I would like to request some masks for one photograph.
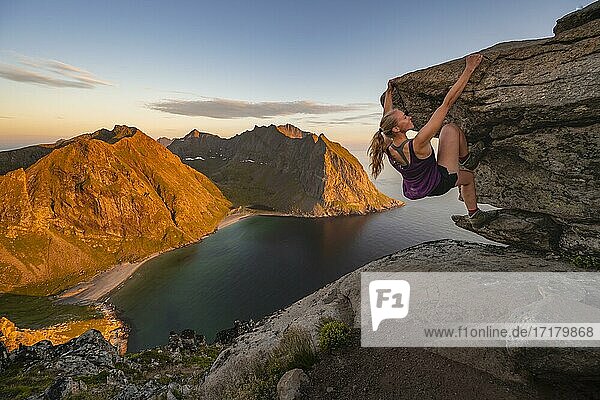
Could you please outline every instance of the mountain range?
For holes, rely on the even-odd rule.
[[[305,216],[323,216],[363,214],[398,206],[404,204],[379,192],[371,181],[358,160],[340,144],[331,141],[323,134],[318,135],[303,131],[291,124],[275,126],[256,126],[251,130],[227,139],[215,135],[194,130],[181,139],[175,139],[167,148],[180,157],[182,161],[209,177],[236,206],[246,206]]]
[[[194,130],[181,139],[153,139],[134,127],[118,125],[111,130],[102,129],[50,144],[32,146],[0,153],[0,256],[0,291],[37,295],[55,294],[117,264],[140,261],[150,255],[188,244],[215,230],[232,208],[242,206],[300,216],[331,216],[368,213],[404,204],[380,193],[370,181],[359,161],[339,144],[288,124],[277,126],[258,127],[229,139]]]

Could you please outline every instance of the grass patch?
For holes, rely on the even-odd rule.
[[[129,353],[124,356],[128,359],[142,365],[161,364],[165,364],[171,361],[171,359],[167,353],[161,350],[155,349],[147,350],[137,353]]]
[[[207,370],[213,363],[216,359],[220,353],[222,349],[220,346],[210,345],[203,349],[199,355],[197,352],[189,354],[184,355],[182,362],[185,365],[189,367],[199,368],[205,370]]]
[[[295,368],[308,369],[318,361],[318,355],[310,334],[306,331],[298,328],[290,328],[284,333],[280,342],[270,354],[264,355],[258,355],[244,363],[236,372],[237,376],[230,380],[227,386],[215,389],[219,393],[213,393],[217,398],[234,399],[254,399],[258,400],[277,399],[276,385],[285,372]]]
[[[115,363],[115,368],[123,371],[129,380],[136,383],[142,383],[154,377],[158,373],[161,377],[158,379],[161,384],[167,384],[172,381],[180,381],[185,377],[200,376],[208,370],[222,350],[222,347],[218,345],[204,345],[193,351],[186,351],[179,353],[173,353],[157,348],[146,350],[136,353],[125,353],[126,361]]]
[[[297,368],[304,369],[308,369],[317,362],[317,353],[309,333],[298,328],[291,328],[285,332],[280,343],[275,349],[272,357],[280,362],[284,368],[284,372],[291,369]]]
[[[0,399],[13,400],[17,400],[26,399],[31,396],[39,393],[44,390],[53,382],[54,378],[40,367],[25,371],[22,364],[13,364],[6,370],[0,373]]]
[[[102,371],[97,374],[93,375],[80,376],[75,379],[82,381],[87,384],[90,385],[97,385],[106,384],[107,382],[107,378],[109,374],[108,371]]]
[[[92,306],[82,306],[56,303],[47,297],[20,295],[5,293],[0,295],[0,317],[3,316],[9,319],[19,328],[38,329],[43,328],[57,324],[73,321],[81,321],[99,318],[103,317],[102,313]]]
[[[134,375],[137,371],[126,363],[124,362],[117,362],[114,364],[116,369],[118,369],[122,371],[127,375]]]
[[[319,342],[319,346],[322,351],[329,351],[344,347],[349,343],[350,337],[350,329],[348,325],[340,321],[334,320],[323,320],[319,329],[319,333],[318,338]]]

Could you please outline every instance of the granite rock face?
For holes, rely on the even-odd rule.
[[[600,254],[598,225],[600,210],[600,122],[600,3],[596,2],[558,20],[553,38],[502,43],[480,51],[485,58],[473,75],[463,94],[451,110],[448,119],[462,127],[470,143],[483,142],[487,149],[476,175],[479,201],[499,207],[545,214],[554,219],[564,232],[558,244],[561,251],[568,253]],[[424,125],[464,68],[464,58],[403,75],[396,80],[393,96],[395,106],[405,110],[412,116],[417,127]]]
[[[327,216],[369,213],[403,205],[401,201],[392,199],[379,192],[372,183],[358,160],[339,144],[329,140],[323,135],[315,135],[288,124],[279,126],[257,127],[228,139],[195,130],[181,139],[177,139],[167,148],[180,157],[182,161],[206,175],[217,184],[227,197],[237,206],[246,206],[303,216]]]
[[[254,324],[238,324],[228,344],[206,345],[204,337],[191,330],[171,332],[168,345],[124,357],[96,331],[91,331],[63,345],[53,346],[47,340],[7,353],[0,348],[0,375],[19,367],[23,371],[43,370],[53,383],[40,389],[39,399],[53,392],[59,398],[83,392],[92,394],[111,393],[111,398],[128,399],[157,398],[175,396],[186,398],[215,399],[232,388],[242,387],[244,382],[239,373],[258,359],[263,359],[279,346],[286,332],[297,329],[307,332],[316,344],[322,319],[334,318],[356,328],[360,327],[360,274],[367,271],[388,272],[463,272],[467,271],[496,272],[516,271],[520,272],[581,271],[562,259],[547,258],[536,251],[448,240],[421,244],[374,261],[348,274],[308,296]],[[411,355],[431,359],[431,353],[484,372],[494,379],[511,385],[516,383],[521,387],[535,392],[535,382],[566,382],[570,384],[600,379],[600,364],[597,349],[581,348],[457,348],[413,349]],[[282,398],[302,398],[303,389],[313,384],[298,370],[284,375],[276,388]],[[545,314],[543,295],[539,293],[525,308],[537,307],[540,315]],[[585,284],[580,287],[572,287],[573,298],[586,298]],[[337,352],[337,364],[327,368],[336,368],[345,365],[344,352]],[[393,347],[388,355],[383,348],[378,350],[383,358],[396,354]],[[359,398],[364,390],[360,386],[353,397]],[[352,381],[352,373],[362,373],[349,371],[347,379]],[[580,394],[574,392],[572,398],[581,398]]]
[[[0,176],[0,291],[15,291],[34,294],[51,294],[92,276],[99,271],[118,263],[135,261],[154,253],[199,240],[202,236],[213,231],[219,222],[228,212],[231,204],[208,178],[182,163],[178,158],[154,140],[135,128],[116,125],[112,131],[104,129],[65,141],[26,169],[20,168]]]
[[[519,247],[535,250],[541,250],[549,252],[556,252],[560,251],[561,236],[563,236],[562,225],[546,214],[530,212],[516,209],[500,209],[500,210],[487,211],[495,217],[492,220],[483,226],[478,228],[474,228],[469,221],[467,216],[451,216],[457,226],[474,232],[489,239],[502,243],[518,243]]]

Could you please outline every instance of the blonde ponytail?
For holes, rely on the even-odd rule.
[[[370,161],[371,174],[375,180],[384,168],[383,157],[387,148],[388,148],[393,139],[392,129],[396,124],[396,120],[394,114],[395,110],[391,110],[382,117],[379,130],[375,134],[372,139],[368,150]]]

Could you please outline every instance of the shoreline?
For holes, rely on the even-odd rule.
[[[85,282],[81,282],[51,297],[59,303],[86,305],[98,303],[103,303],[106,298],[116,289],[124,283],[144,264],[154,258],[165,253],[201,242],[203,239],[215,233],[219,230],[234,224],[248,217],[273,215],[278,216],[291,216],[288,214],[272,211],[252,211],[244,210],[234,212],[225,216],[219,223],[214,231],[206,234],[196,241],[184,245],[180,247],[170,249],[154,253],[139,261],[131,263],[127,262],[119,264],[97,274],[93,277]]]
[[[222,229],[232,225],[246,218],[253,216],[278,216],[303,218],[308,216],[299,215],[275,211],[251,209],[242,207],[238,207],[224,217],[213,231],[204,235],[196,241],[177,247],[154,253],[139,261],[131,263],[129,262],[118,264],[108,269],[97,274],[87,281],[81,282],[71,287],[66,289],[60,293],[50,297],[59,303],[66,304],[91,305],[105,303],[111,293],[120,287],[143,265],[147,262],[165,253],[199,243],[204,239]],[[381,211],[385,211],[402,207],[406,204],[402,203]],[[310,218],[321,218],[316,216],[310,216]]]

